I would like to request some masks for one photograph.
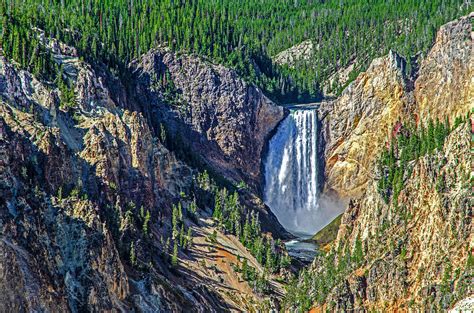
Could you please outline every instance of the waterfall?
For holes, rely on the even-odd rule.
[[[264,200],[283,226],[288,230],[296,234],[313,235],[327,221],[322,221],[318,200],[318,167],[317,114],[316,110],[304,109],[294,111],[281,123],[276,133],[270,141],[267,157],[264,164],[265,168],[265,179]]]

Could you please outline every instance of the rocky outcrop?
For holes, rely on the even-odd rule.
[[[436,36],[435,43],[425,59],[421,63],[418,77],[415,83],[414,95],[416,100],[417,112],[421,120],[425,120],[429,118],[443,120],[447,117],[452,119],[457,116],[466,116],[474,106],[474,52],[473,48],[474,34],[472,28],[474,13],[451,22],[441,27]]]
[[[357,66],[358,60],[354,59],[346,66],[339,69],[328,78],[322,85],[322,90],[323,94],[327,97],[336,97],[340,87],[342,89],[345,85],[349,83],[352,78],[351,76],[357,71]]]
[[[232,70],[220,65],[215,65],[195,56],[173,53],[164,48],[151,51],[130,65],[134,76],[133,93],[135,106],[140,107],[156,135],[160,135],[160,140],[176,151],[194,167],[206,167],[214,174],[236,185],[244,183],[249,187],[242,191],[242,200],[245,206],[259,211],[263,228],[278,237],[287,238],[291,236],[280,224],[274,215],[261,199],[262,161],[267,142],[278,124],[288,112],[268,99],[259,88],[245,82]]]
[[[291,67],[295,66],[296,62],[307,61],[313,56],[314,50],[314,45],[312,40],[306,40],[281,52],[276,55],[273,59],[276,64],[283,65],[287,65]]]
[[[407,180],[399,198],[397,207],[384,202],[378,192],[376,180],[370,183],[363,199],[354,202],[344,214],[334,249],[341,252],[345,249],[353,250],[358,239],[362,241],[365,263],[346,278],[349,282],[355,279],[363,280],[367,283],[362,289],[359,285],[350,286],[350,292],[356,300],[354,308],[393,309],[402,307],[416,309],[445,310],[458,300],[473,292],[469,279],[473,269],[468,260],[473,247],[472,210],[469,204],[470,194],[469,184],[470,166],[469,150],[470,146],[470,123],[464,123],[452,132],[445,143],[444,149],[431,156],[426,156],[416,162],[411,177]],[[334,289],[328,300],[338,304],[341,295],[339,289]],[[442,190],[436,185],[442,176],[447,187]]]
[[[131,310],[144,310],[148,307],[166,311],[178,303],[192,307],[172,285],[162,284],[163,272],[149,277],[144,288],[137,289],[135,282],[142,279],[130,265],[126,256],[127,246],[137,238],[137,231],[124,217],[125,211],[131,210],[130,203],[146,205],[157,218],[170,215],[169,201],[191,183],[192,171],[149,135],[148,125],[139,113],[110,108],[107,103],[111,99],[96,102],[96,112],[87,111],[79,104],[73,118],[58,108],[57,90],[51,90],[27,72],[16,70],[15,66],[1,58],[0,87],[0,173],[0,284],[3,290],[0,311],[12,310],[17,311],[32,310],[60,311]],[[76,90],[82,87],[76,82]],[[121,231],[116,225],[119,221]]]
[[[374,61],[367,72],[363,73],[346,89],[338,100],[322,106],[320,111],[323,127],[322,133],[326,143],[325,147],[327,186],[326,192],[333,191],[339,195],[352,198],[342,218],[337,237],[329,253],[336,264],[335,274],[322,267],[322,258],[312,264],[313,278],[323,275],[336,282],[322,301],[335,310],[372,310],[393,311],[397,310],[434,311],[446,310],[472,293],[473,260],[472,255],[473,245],[472,212],[469,179],[472,173],[470,156],[472,121],[464,116],[473,108],[472,81],[472,39],[471,34],[473,14],[447,24],[440,29],[433,47],[423,61],[413,89],[404,74],[404,61],[391,52],[389,56]],[[396,199],[384,200],[379,182],[383,174],[377,171],[376,161],[381,152],[398,133],[415,125],[427,124],[429,118],[443,120],[447,118],[454,126],[442,147],[408,163],[408,176],[402,176],[401,190]],[[465,117],[463,122],[454,123],[455,117]]]
[[[180,145],[187,146],[213,168],[217,169],[224,176],[236,182],[244,181],[255,188],[259,188],[261,177],[261,161],[265,144],[276,125],[285,117],[285,110],[277,106],[264,96],[260,89],[243,81],[235,72],[220,65],[214,65],[198,58],[186,55],[177,55],[165,49],[157,49],[149,52],[138,61],[132,65],[137,79],[136,94],[143,106],[160,108],[153,117],[155,123],[163,123],[169,132],[179,137]],[[173,90],[173,98],[170,102],[167,93]]]
[[[406,114],[409,101],[405,93],[404,60],[392,51],[388,56],[374,60],[367,71],[359,75],[357,79],[347,87],[337,100],[330,102],[323,102],[319,111],[322,122],[322,141],[324,145],[325,165],[325,188],[328,193],[335,191],[339,197],[356,197],[362,194],[367,183],[372,178],[375,159],[383,147],[394,124]]]

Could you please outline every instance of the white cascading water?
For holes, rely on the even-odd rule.
[[[293,111],[280,125],[277,132],[269,142],[269,148],[265,164],[265,186],[264,197],[267,204],[283,226],[288,230],[296,234],[313,235],[320,227],[322,223],[318,201],[318,167],[317,114],[316,110],[305,109]]]

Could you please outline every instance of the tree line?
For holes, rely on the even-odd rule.
[[[65,1],[27,0],[0,0],[0,41],[7,56],[18,61],[22,66],[35,68],[37,72],[48,72],[51,59],[39,44],[37,35],[31,30],[36,27],[45,31],[45,36],[56,38],[77,48],[81,56],[91,62],[99,61],[107,65],[123,77],[127,78],[127,64],[153,47],[164,45],[174,50],[198,54],[212,61],[234,68],[247,80],[261,87],[270,97],[281,102],[318,100],[321,96],[321,85],[337,70],[355,61],[356,65],[351,77],[365,68],[374,57],[387,53],[392,48],[408,58],[420,51],[425,52],[431,45],[436,29],[442,24],[472,10],[473,6],[461,0],[373,0],[369,1],[353,0],[331,0],[327,1],[305,0],[284,0],[280,1],[260,0],[239,1],[231,0],[192,0],[188,1],[168,0],[118,0],[114,1],[74,0]],[[315,48],[308,60],[290,66],[274,64],[271,59],[279,52],[307,39],[313,40]]]

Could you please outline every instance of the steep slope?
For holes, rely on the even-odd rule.
[[[371,178],[376,157],[381,150],[392,127],[396,121],[405,116],[409,105],[409,100],[404,91],[406,87],[406,78],[404,74],[405,61],[396,53],[392,52],[387,56],[374,60],[367,71],[359,75],[355,81],[348,86],[337,100],[330,102],[323,102],[319,112],[322,122],[322,142],[325,159],[325,188],[329,193],[334,191],[341,197],[355,197],[361,195],[367,183]]]
[[[187,90],[181,94],[191,102],[194,115],[172,117],[171,98],[160,99],[159,107],[167,117],[167,130],[178,124],[183,135],[193,134],[192,140],[205,140],[207,135],[213,142],[200,145],[208,168],[219,175],[229,191],[198,170],[192,162],[185,163],[180,157],[186,146],[176,153],[166,147],[171,139],[159,129],[164,119],[153,120],[159,116],[153,103],[134,101],[151,92],[147,89],[141,94],[135,94],[99,64],[93,66],[81,60],[73,48],[47,38],[38,30],[43,46],[52,52],[54,61],[62,67],[54,83],[21,69],[0,55],[0,286],[4,292],[0,297],[0,311],[139,311],[143,312],[192,311],[208,312],[238,310],[243,305],[251,311],[269,303],[270,295],[277,303],[282,291],[268,267],[262,267],[243,244],[244,240],[221,226],[209,224],[216,194],[223,195],[224,209],[239,210],[231,226],[243,230],[246,216],[259,212],[263,230],[270,229],[285,237],[285,232],[251,188],[237,188],[228,180],[257,180],[260,168],[259,160],[265,139],[284,113],[261,94],[259,90],[239,79],[234,72],[220,66],[218,75],[210,65],[203,69],[211,81],[187,75],[178,87]],[[218,235],[217,249],[227,249],[219,241],[235,249],[230,257],[237,267],[247,258],[258,278],[271,286],[259,292],[254,282],[245,280],[237,270],[229,273],[217,289],[215,285],[222,262],[209,269],[201,261],[213,262],[216,256],[206,254],[204,241],[215,231]],[[262,258],[263,249],[255,252],[261,263],[274,256],[275,263],[284,252],[272,238],[266,239],[259,233],[245,239],[264,243],[272,252]],[[173,75],[177,75],[179,62],[194,64],[194,70],[204,65],[202,61],[174,56]],[[216,106],[225,117],[209,122]],[[214,272],[215,281],[204,275],[199,275],[199,271]],[[241,298],[234,286],[244,289],[246,296]],[[229,143],[231,139],[243,145],[241,150]],[[198,86],[189,84],[192,79],[203,84]],[[252,229],[261,228],[257,218]],[[206,98],[199,88],[207,88]],[[244,177],[241,172],[245,170],[252,174]],[[221,85],[214,80],[224,80],[228,82]],[[235,96],[225,103],[227,95]],[[66,96],[73,93],[73,101]]]
[[[473,233],[471,198],[469,185],[470,165],[470,137],[471,123],[467,121],[454,130],[447,139],[442,150],[416,161],[411,175],[406,181],[398,200],[398,207],[391,204],[387,205],[379,195],[376,180],[368,186],[365,196],[359,201],[353,202],[344,215],[335,245],[336,251],[354,251],[358,239],[362,244],[364,262],[349,275],[346,282],[348,289],[335,288],[327,303],[333,301],[338,309],[365,306],[380,309],[384,308],[407,307],[422,309],[446,309],[455,301],[473,292],[470,282],[473,272],[472,264],[468,264],[468,259],[472,253]],[[442,179],[446,187],[441,189],[438,182]]]
[[[103,114],[81,113],[77,110],[75,118],[82,123],[77,123],[65,112],[59,109],[57,94],[28,73],[17,70],[2,57],[0,93],[2,164],[1,196],[2,234],[2,291],[2,309],[65,311],[131,309],[153,310],[170,308],[180,303],[191,306],[195,305],[173,288],[159,283],[163,278],[159,273],[146,279],[131,268],[126,254],[130,245],[137,237],[137,229],[126,216],[130,203],[140,203],[151,210],[153,216],[167,215],[167,211],[157,212],[160,201],[170,201],[173,197],[170,191],[181,189],[171,187],[181,182],[185,185],[191,181],[191,170],[176,160],[158,143],[152,143],[147,126],[139,114],[118,110],[109,111],[101,105],[113,106],[108,100],[94,103],[94,109],[103,109]],[[77,60],[76,69],[80,72],[88,67]],[[76,82],[77,92],[84,88],[79,78]],[[149,190],[138,194],[136,190]],[[142,135],[137,144],[138,134]],[[143,283],[148,287],[139,288]],[[28,292],[19,291],[24,287]]]
[[[191,147],[192,151],[203,158],[212,166],[236,182],[244,181],[254,188],[259,187],[261,178],[260,165],[264,146],[271,132],[286,115],[284,109],[273,104],[258,88],[243,81],[236,72],[219,65],[214,65],[197,58],[185,55],[178,56],[166,49],[151,51],[141,58],[140,63],[132,65],[137,79],[136,94],[140,96],[139,100],[144,106],[161,107],[153,117],[162,121],[170,132],[180,136],[183,145]],[[173,89],[173,106],[163,106],[163,101],[166,97],[166,87]],[[178,125],[175,116],[178,116]]]
[[[262,225],[266,231],[270,231],[277,237],[286,238],[290,236],[279,223],[274,215],[261,199],[262,157],[268,140],[277,125],[288,113],[284,108],[277,106],[264,95],[261,90],[240,78],[234,70],[210,63],[195,56],[178,55],[165,48],[150,51],[129,66],[133,73],[134,82],[131,88],[134,96],[134,106],[140,107],[150,124],[166,146],[175,151],[192,166],[206,168],[215,175],[241,187],[243,205],[257,209],[260,213]]]
[[[470,15],[451,22],[441,27],[436,36],[435,43],[425,59],[421,62],[419,73],[415,83],[415,88],[414,92],[419,118],[423,120],[428,118],[444,120],[446,116],[452,118],[458,116],[465,116],[471,110],[474,105],[474,53],[473,49],[474,33],[472,30],[472,21],[474,18],[474,12]]]

